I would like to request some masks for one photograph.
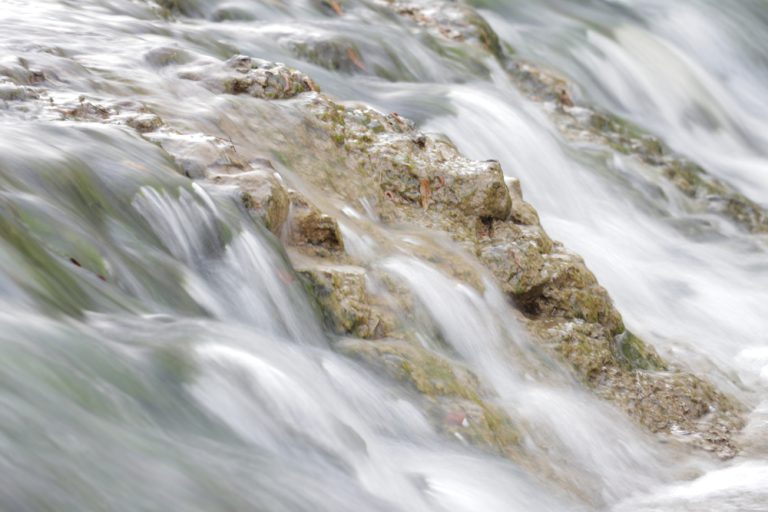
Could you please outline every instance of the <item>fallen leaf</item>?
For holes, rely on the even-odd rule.
[[[431,189],[429,180],[423,177],[420,181],[420,196],[421,204],[422,208],[426,210],[430,204],[431,196]]]
[[[365,70],[365,66],[360,56],[354,48],[348,47],[346,51],[348,57],[357,68],[364,71]]]
[[[340,16],[343,15],[343,12],[341,4],[336,0],[324,0],[324,3],[330,7],[336,14]]]
[[[569,93],[565,87],[562,87],[558,92],[558,98],[561,104],[567,107],[573,107],[574,103]]]

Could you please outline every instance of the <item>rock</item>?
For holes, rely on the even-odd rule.
[[[80,103],[76,106],[72,108],[65,108],[60,111],[66,119],[72,119],[82,121],[88,121],[92,122],[105,121],[116,113],[108,107],[100,104],[87,101],[82,97]]]
[[[332,34],[312,35],[303,33],[299,36],[293,35],[281,39],[281,44],[286,47],[299,58],[330,70],[352,73],[366,72],[366,67],[360,52],[356,45],[350,41]]]
[[[9,101],[20,101],[30,99],[36,99],[40,96],[35,91],[35,90],[29,87],[18,85],[6,79],[0,78],[0,100]]]
[[[494,404],[474,374],[460,364],[417,344],[395,339],[366,340],[343,338],[335,345],[339,351],[362,360],[398,381],[406,383],[428,399],[430,415],[440,429],[481,447],[490,447],[509,457],[520,443],[520,434],[508,416]]]
[[[438,0],[376,0],[376,4],[380,5],[412,20],[420,26],[424,27],[432,33],[453,41],[466,42],[480,46],[494,55],[501,55],[502,51],[498,36],[482,16],[472,7],[463,3]]]
[[[200,81],[213,91],[231,94],[247,94],[257,98],[274,100],[291,98],[301,93],[320,90],[309,77],[280,63],[276,63],[241,55],[237,55],[224,62],[215,62],[198,65],[187,66],[179,72],[179,76],[184,79]]]
[[[178,134],[149,116],[146,123],[133,121],[148,139],[157,141],[179,161],[194,163],[199,176],[240,187],[244,203],[258,214],[298,257],[291,256],[322,310],[329,327],[338,334],[379,340],[360,347],[374,365],[396,360],[399,373],[430,401],[430,409],[449,433],[502,449],[512,444],[505,415],[498,414],[480,390],[469,395],[460,370],[440,354],[424,353],[406,324],[419,314],[410,294],[388,291],[373,295],[368,286],[376,274],[346,253],[335,210],[324,208],[339,199],[386,225],[405,224],[421,228],[421,233],[441,230],[479,259],[523,313],[534,337],[569,363],[577,376],[600,396],[615,403],[651,431],[685,435],[693,443],[726,456],[736,453],[732,437],[742,424],[740,406],[700,378],[670,367],[649,347],[624,329],[621,316],[584,262],[547,236],[534,209],[524,201],[518,180],[505,179],[498,162],[467,160],[446,137],[418,132],[411,122],[394,113],[384,114],[363,106],[343,106],[321,94],[299,94],[313,88],[307,76],[283,66],[238,56],[225,63],[217,62],[181,69],[180,74],[186,79],[200,80],[214,92],[251,95],[260,99],[297,98],[290,105],[290,115],[271,125],[261,152],[274,154],[288,168],[307,181],[307,189],[333,196],[319,205],[295,191],[285,192],[267,164],[240,155],[232,142],[201,134]],[[487,279],[469,257],[448,244],[419,243],[420,234],[409,235],[409,246],[396,248],[427,261],[466,285],[482,291]],[[104,107],[83,101],[70,115],[78,119],[129,123],[132,118],[117,106]],[[130,107],[131,116],[148,114],[146,110]],[[465,421],[478,431],[466,431]],[[277,114],[281,109],[265,105]]]
[[[128,125],[135,129],[140,133],[146,133],[154,131],[162,127],[163,123],[160,117],[151,113],[143,113],[130,117],[125,121]]]
[[[670,368],[653,350],[628,331],[614,337],[600,324],[578,320],[565,322],[555,319],[539,319],[530,323],[532,331],[544,342],[554,347],[573,367],[579,377],[601,397],[615,403],[639,423],[653,432],[673,434],[677,438],[715,453],[724,458],[732,457],[738,451],[732,436],[744,426],[741,406],[717,390],[709,383],[691,374]]]
[[[144,55],[144,59],[153,66],[160,68],[174,65],[187,64],[193,61],[193,57],[190,53],[183,49],[175,47],[159,47],[149,51]]]
[[[768,213],[759,205],[734,189],[730,188],[727,184],[708,175],[704,169],[694,163],[679,159],[669,159],[660,165],[662,174],[668,179],[686,196],[697,201],[704,206],[707,210],[725,215],[754,233],[768,233]]]
[[[327,255],[331,252],[344,250],[343,239],[337,221],[332,217],[325,214],[298,192],[291,190],[289,192],[290,208],[287,225],[286,243],[293,246],[316,249],[315,255]]]
[[[155,0],[162,10],[162,14],[168,16],[174,13],[179,13],[188,16],[195,16],[202,15],[204,11],[204,3],[199,0]]]
[[[667,179],[703,210],[724,216],[752,233],[768,233],[768,211],[732,186],[709,175],[703,168],[688,160],[672,153],[659,139],[615,115],[596,111],[581,104],[576,110],[568,81],[554,72],[529,63],[508,52],[502,52],[496,35],[484,19],[472,8],[460,3],[442,0],[376,0],[378,4],[412,20],[439,36],[453,41],[467,42],[472,46],[480,46],[494,56],[505,66],[518,89],[535,101],[558,106],[547,110],[565,136],[575,141],[601,144],[618,152],[636,158],[652,168],[662,177]]]
[[[283,226],[288,216],[290,202],[288,192],[274,173],[264,169],[251,168],[252,170],[236,174],[226,175],[216,175],[211,177],[211,181],[218,184],[237,186],[239,195],[243,205],[256,215],[270,231],[279,236]]]
[[[321,307],[326,322],[336,333],[369,338],[375,335],[378,323],[377,319],[372,315],[366,283],[366,272],[364,268],[354,266],[314,264],[310,266],[299,266],[296,271],[307,280],[311,293],[316,299]]]
[[[181,133],[166,129],[144,133],[145,138],[161,145],[165,151],[172,155],[184,174],[190,178],[199,179],[221,175],[234,174],[244,172],[248,169],[249,164],[243,160],[232,143],[227,140],[200,133]]]
[[[522,188],[519,179],[512,177],[505,177],[504,180],[510,192],[511,204],[510,218],[515,224],[533,226],[538,226],[540,223],[538,214],[534,208],[523,199]]]
[[[418,132],[413,125],[396,114],[386,115],[365,107],[347,108],[323,98],[316,98],[312,106],[333,140],[345,149],[347,157],[354,160],[352,165],[369,177],[378,182],[379,193],[387,201],[424,210],[434,209],[440,212],[457,210],[465,216],[498,219],[505,219],[510,215],[512,201],[499,163],[495,161],[475,161],[464,158],[450,141],[444,138]],[[343,191],[344,187],[340,182],[338,189]]]

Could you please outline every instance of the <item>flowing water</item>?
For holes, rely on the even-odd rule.
[[[371,3],[347,1],[343,17],[314,0],[189,0],[182,15],[167,18],[151,3],[135,0],[0,0],[0,72],[17,79],[32,69],[45,69],[47,94],[43,100],[20,101],[11,85],[0,82],[0,511],[73,510],[465,511],[524,510],[768,510],[768,244],[763,236],[745,234],[723,218],[695,210],[679,193],[620,154],[566,141],[540,106],[523,98],[496,62],[463,53]],[[419,408],[419,397],[333,350],[314,308],[278,245],[222,189],[184,178],[161,147],[118,124],[61,120],[54,106],[81,102],[80,97],[143,103],[184,132],[234,138],[243,151],[259,147],[267,120],[248,98],[222,98],[157,66],[163,48],[190,62],[242,54],[285,62],[310,74],[328,94],[410,116],[425,130],[445,132],[468,157],[500,160],[507,174],[521,178],[525,195],[538,210],[549,233],[580,254],[614,298],[627,323],[667,357],[705,375],[747,404],[751,412],[741,456],[727,463],[661,443],[573,383],[557,362],[540,353],[515,321],[502,294],[489,283],[484,294],[459,284],[405,250],[383,251],[364,231],[379,230],[396,247],[414,242],[408,235],[352,220],[355,204],[343,229],[349,250],[412,290],[424,307],[423,325],[415,326],[429,344],[437,331],[451,351],[499,395],[499,403],[529,424],[523,446],[530,464],[517,464],[438,434]],[[520,55],[558,70],[575,82],[575,96],[631,119],[767,207],[768,4],[762,0],[723,2],[712,0],[477,0],[481,12]],[[329,70],[296,57],[295,43],[336,38],[356,44],[365,68]]]

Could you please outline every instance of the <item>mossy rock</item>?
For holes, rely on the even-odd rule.
[[[337,341],[336,348],[342,353],[362,360],[400,382],[407,384],[428,400],[428,413],[439,429],[479,446],[492,449],[508,456],[520,442],[521,436],[510,417],[491,401],[476,375],[459,363],[413,343],[401,340],[391,339],[365,340],[346,338]]]

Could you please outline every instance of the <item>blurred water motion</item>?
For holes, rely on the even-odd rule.
[[[453,54],[401,19],[365,0],[345,2],[346,17],[327,15],[335,2],[218,0],[179,1],[183,14],[168,16],[152,2],[121,0],[5,0],[0,11],[0,75],[19,79],[31,69],[45,69],[50,102],[18,102],[19,89],[0,81],[0,508],[11,511],[267,510],[271,511],[764,510],[768,499],[768,330],[768,268],[765,241],[710,213],[691,211],[661,177],[637,174],[630,157],[569,143],[541,107],[522,96],[496,61]],[[507,174],[517,177],[551,235],[584,258],[619,306],[628,325],[670,359],[705,375],[747,404],[752,412],[742,456],[726,463],[661,443],[584,389],[529,341],[500,291],[488,282],[484,294],[463,286],[424,259],[383,253],[352,223],[342,226],[349,248],[415,294],[426,313],[419,332],[426,341],[439,331],[447,352],[475,372],[525,425],[522,464],[438,433],[418,402],[423,397],[332,349],[332,340],[279,245],[220,189],[186,179],[163,149],[120,124],[61,120],[54,109],[83,95],[148,105],[190,133],[208,133],[227,121],[239,139],[259,144],[260,125],[281,121],[258,117],[258,108],[223,100],[163,69],[163,58],[183,63],[226,58],[238,53],[284,62],[306,72],[328,93],[410,117],[426,130],[444,132],[469,158],[500,160]],[[561,0],[476,1],[496,32],[523,57],[561,71],[575,83],[574,97],[620,115],[662,138],[671,147],[768,207],[768,7],[761,1]],[[355,46],[349,70],[311,62],[296,48],[310,38],[338,38]]]

